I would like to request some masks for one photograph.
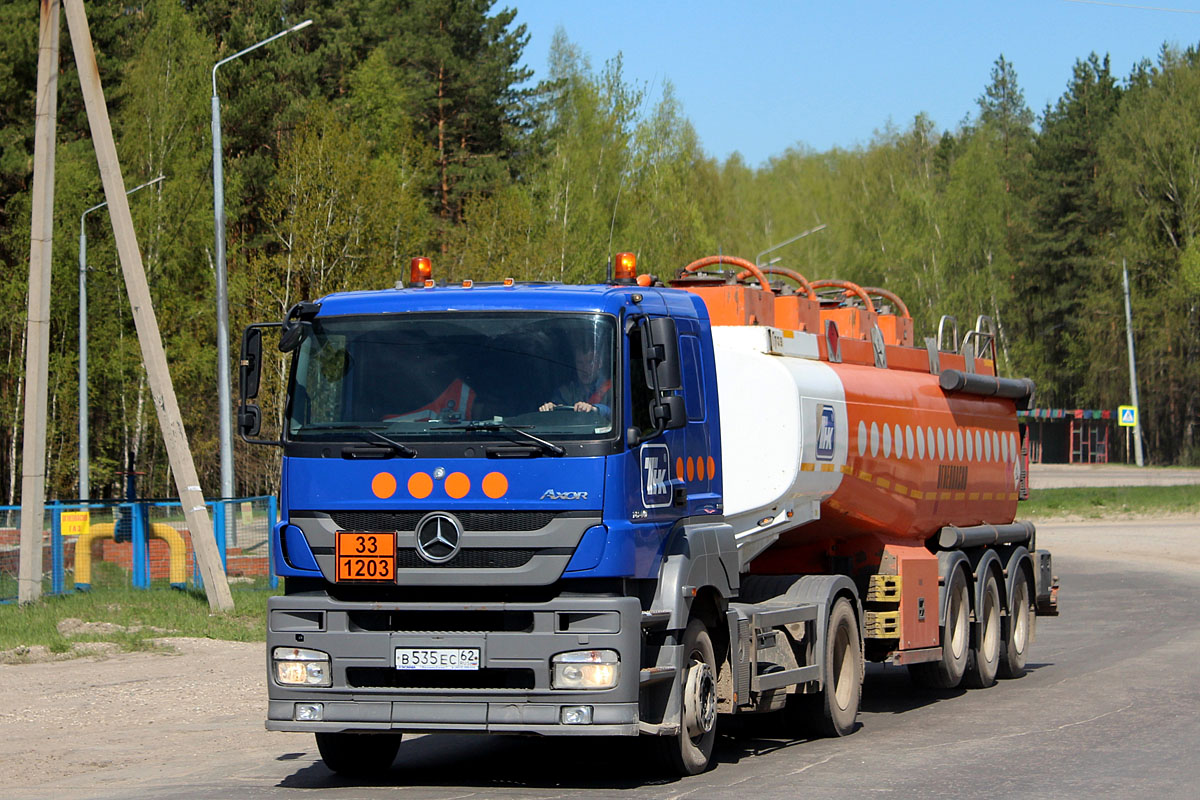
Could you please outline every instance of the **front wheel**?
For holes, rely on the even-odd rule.
[[[683,637],[683,656],[682,696],[680,706],[680,727],[677,734],[659,739],[659,746],[665,750],[664,756],[679,775],[694,775],[705,771],[711,762],[716,736],[717,708],[717,680],[716,661],[711,637],[702,621],[694,618],[688,624]]]
[[[315,734],[317,746],[323,760],[331,771],[347,777],[363,777],[376,776],[387,772],[396,758],[402,735],[397,733],[385,734],[366,734],[339,732],[324,732]]]

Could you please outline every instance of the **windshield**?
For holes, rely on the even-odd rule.
[[[614,430],[613,367],[616,342],[614,317],[598,314],[491,312],[440,312],[315,319],[298,353],[291,394],[288,433],[292,441],[354,441],[374,438],[366,431],[378,431],[395,440],[462,440],[513,427],[543,438],[565,440],[608,438]]]

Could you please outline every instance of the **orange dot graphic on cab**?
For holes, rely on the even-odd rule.
[[[460,499],[468,493],[470,488],[470,480],[463,472],[455,472],[447,476],[445,480],[445,490],[447,495],[454,499]]]
[[[485,495],[491,499],[498,499],[504,496],[508,489],[508,480],[504,474],[497,472],[491,472],[484,477],[482,483],[482,488]]]
[[[380,472],[373,477],[371,487],[373,494],[380,499],[387,499],[393,496],[397,487],[397,483],[395,477],[389,473],[385,472]]]
[[[408,481],[407,487],[411,496],[417,499],[424,499],[431,494],[433,487],[433,480],[429,474],[422,472],[412,474]]]

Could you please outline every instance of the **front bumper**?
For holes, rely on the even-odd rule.
[[[501,732],[552,735],[637,735],[640,654],[641,650],[641,610],[638,598],[597,596],[559,596],[545,602],[443,603],[344,602],[319,595],[295,595],[271,598],[268,605],[267,665],[269,701],[266,729],[281,731]],[[620,655],[620,677],[614,689],[592,691],[551,689],[551,658],[558,653],[583,649],[613,649]],[[270,654],[275,647],[302,647],[330,654],[332,686],[326,688],[282,686],[274,680]],[[469,672],[402,671],[394,669],[397,647],[480,648],[480,670]],[[592,724],[561,724],[563,706],[592,706]],[[296,703],[323,703],[323,718],[320,722],[294,720]]]

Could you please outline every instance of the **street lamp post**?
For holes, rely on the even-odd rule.
[[[220,107],[216,80],[217,68],[288,34],[298,31],[313,23],[308,19],[217,62],[212,69],[211,123],[213,140],[213,172],[217,330],[217,345],[220,449],[221,496],[227,498],[234,497],[233,443],[232,439],[231,400],[229,373],[228,320],[228,300],[226,274],[226,254]]]
[[[755,260],[756,266],[763,266],[762,257],[768,253],[799,240],[813,233],[818,232],[826,228],[828,224],[822,224],[814,228],[805,231],[784,241],[774,245],[758,253]]]
[[[88,410],[87,321],[86,255],[87,243],[85,221],[88,213],[107,206],[106,201],[88,208],[81,214],[80,223],[79,258],[79,331],[78,336],[79,360],[79,418],[78,423],[79,437],[79,496],[82,501],[90,498],[89,471]],[[126,194],[130,195],[139,190],[162,181],[165,177],[161,175],[154,179],[128,190]]]

